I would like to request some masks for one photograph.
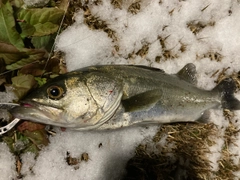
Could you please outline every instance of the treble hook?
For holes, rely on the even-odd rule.
[[[13,128],[21,119],[15,118],[15,119],[5,126],[1,127],[0,128],[0,135],[3,135],[4,134]]]
[[[5,126],[1,127],[0,128],[0,135],[2,135],[12,129],[21,119],[15,118],[15,119]],[[15,103],[0,103],[0,109],[4,109],[9,110],[17,106],[19,106],[19,104]]]

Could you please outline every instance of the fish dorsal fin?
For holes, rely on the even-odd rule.
[[[133,96],[128,99],[126,99],[122,100],[122,104],[125,110],[125,112],[131,112],[145,110],[152,108],[158,102],[162,96],[162,91],[158,89],[154,90],[152,90]]]
[[[195,85],[197,84],[196,71],[196,66],[194,64],[190,63],[187,64],[176,74],[179,78],[188,82]]]

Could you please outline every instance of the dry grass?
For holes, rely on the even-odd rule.
[[[138,146],[136,150],[136,155],[128,162],[127,169],[128,173],[125,179],[162,179],[166,180],[175,179],[206,179],[210,176],[211,172],[211,167],[210,162],[205,155],[211,151],[207,148],[215,143],[210,137],[217,136],[218,132],[214,124],[207,124],[179,123],[180,124],[167,125],[163,125],[156,134],[151,142]],[[159,144],[159,141],[166,136],[167,135],[166,141],[164,145]]]
[[[215,24],[215,22],[211,22],[210,20],[210,22],[196,21],[190,21],[187,25],[187,26],[194,35],[196,35],[203,29],[208,26],[214,26]]]
[[[225,131],[224,137],[224,145],[221,152],[222,155],[219,161],[218,162],[219,166],[219,170],[216,173],[216,179],[222,180],[223,179],[234,179],[239,178],[233,173],[239,171],[240,171],[240,165],[238,164],[234,164],[233,160],[235,157],[235,155],[230,152],[229,147],[231,145],[235,146],[239,146],[234,142],[236,142],[238,134],[240,133],[240,129],[235,126],[232,122],[234,116],[233,112],[228,111],[230,110],[225,110],[224,113],[225,118],[229,120],[229,124]]]

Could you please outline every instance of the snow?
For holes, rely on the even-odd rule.
[[[3,180],[14,179],[16,177],[17,173],[16,174],[15,157],[10,153],[9,149],[6,144],[2,143],[0,143],[0,162],[1,160],[0,167],[1,176],[0,179]]]
[[[135,148],[141,141],[150,136],[153,136],[156,128],[152,127],[150,128],[127,128],[121,131],[97,132],[73,132],[69,131],[63,132],[58,131],[57,135],[50,139],[51,143],[40,154],[36,163],[33,168],[34,175],[26,171],[24,172],[27,176],[23,179],[42,179],[57,179],[62,180],[70,178],[73,179],[119,179],[125,172],[124,168],[127,162],[134,154]],[[78,169],[74,170],[74,166],[67,165],[66,159],[66,152],[68,151],[72,157],[81,157],[81,154],[88,153],[89,159],[87,162],[81,161]],[[29,157],[22,157],[26,161]],[[31,167],[32,163],[28,166]]]
[[[6,90],[6,92],[0,92],[0,103],[7,103],[12,102],[17,99],[17,97],[12,90],[12,87],[7,87]]]
[[[28,7],[43,7],[47,4],[48,4],[50,0],[22,0],[24,1],[24,5]]]
[[[104,59],[109,57],[111,53],[111,39],[107,37],[107,34],[103,32],[95,31],[97,32],[91,31],[83,24],[79,23],[74,26],[69,27],[67,31],[63,32],[59,41],[57,45],[59,49],[64,49],[64,51],[68,51],[72,53],[66,53],[66,59],[72,59],[72,61],[67,61],[68,70],[71,71],[77,68],[86,66],[90,64],[96,64],[100,62],[100,60]],[[81,45],[78,44],[81,43]]]
[[[64,51],[68,70],[71,71],[86,66],[100,64],[139,64],[151,66],[163,69],[168,73],[175,73],[187,63],[191,62],[195,64],[197,68],[198,86],[205,89],[212,89],[216,84],[214,83],[218,74],[212,77],[217,70],[221,71],[225,67],[231,67],[226,73],[239,72],[240,26],[240,7],[239,1],[225,0],[220,2],[216,0],[194,1],[196,0],[181,1],[175,0],[171,1],[141,0],[141,8],[137,14],[133,14],[127,11],[128,7],[135,1],[131,1],[123,0],[122,8],[118,9],[113,7],[109,0],[104,0],[98,6],[90,1],[89,6],[91,13],[106,22],[108,28],[115,32],[116,39],[109,37],[106,32],[100,29],[90,29],[84,22],[84,12],[81,10],[75,14],[75,18],[76,22],[61,33],[57,39],[56,50]],[[122,130],[105,132],[86,132],[58,131],[56,136],[50,138],[50,144],[41,151],[36,161],[31,154],[26,154],[21,157],[23,164],[21,172],[24,176],[24,179],[70,179],[115,179],[119,179],[124,173],[124,167],[126,163],[134,154],[135,147],[144,140],[153,136],[157,127],[145,128],[139,127],[137,128],[127,128]],[[210,120],[216,124],[218,128],[222,130],[214,145],[210,149],[209,159],[212,161],[212,170],[217,170],[223,144],[224,131],[229,123],[223,118],[221,110],[212,110]],[[0,171],[6,172],[1,174],[0,179],[11,179],[17,175],[14,170],[15,162],[13,156],[8,150],[5,144],[0,144]],[[74,157],[80,157],[82,153],[88,152],[89,160],[80,163],[79,167],[75,170],[73,166],[68,166],[65,159],[67,150]],[[228,149],[232,154],[236,154],[234,161],[238,165],[240,156],[238,147],[232,144]],[[189,25],[201,22],[205,27],[195,34],[190,29]],[[149,45],[148,53],[142,56],[136,54],[145,45]],[[209,54],[219,53],[222,60],[211,59]],[[165,50],[169,50],[171,54],[172,58],[168,59],[164,57]],[[236,143],[240,146],[240,134],[238,133]],[[235,120],[239,119],[240,113],[235,111]],[[166,47],[161,47],[160,38],[163,39]],[[239,120],[234,124],[240,129]],[[160,58],[160,62],[154,61],[158,55]],[[180,50],[183,45],[186,50]],[[240,99],[239,92],[236,96]],[[115,50],[117,45],[119,50]],[[240,171],[235,173],[240,175]],[[132,54],[131,58],[128,54]],[[164,138],[161,143],[164,143]],[[101,147],[98,146],[102,143]]]

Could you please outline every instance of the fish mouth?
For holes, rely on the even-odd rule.
[[[16,107],[11,110],[11,114],[16,118],[28,120],[36,122],[41,123],[52,125],[57,125],[57,126],[61,125],[56,121],[58,120],[60,115],[62,112],[62,110],[56,107],[54,107],[29,100],[30,101],[22,101],[20,102],[20,106]]]
[[[31,100],[27,101],[21,101],[20,104],[20,108],[29,109],[29,111],[34,110],[39,110],[40,112],[44,112],[45,109],[43,104],[40,104],[35,102]],[[44,107],[44,110],[43,109]]]
[[[50,109],[63,110],[60,108],[55,106],[49,105],[43,104],[45,103],[36,102],[32,100],[25,100],[20,102],[20,107],[37,109],[44,112],[46,111],[47,113],[49,108]]]
[[[24,107],[28,107],[26,108],[30,107],[28,108],[33,107],[34,107],[33,104],[26,102],[22,102],[20,105]]]

